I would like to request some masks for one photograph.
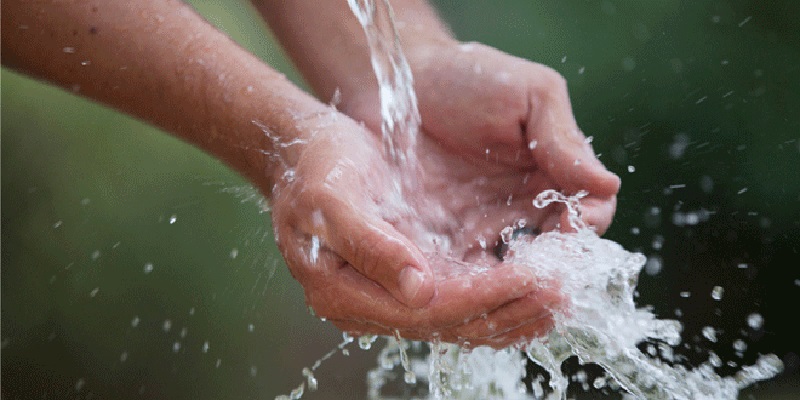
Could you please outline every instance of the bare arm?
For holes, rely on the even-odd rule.
[[[151,123],[197,146],[223,160],[259,186],[268,196],[279,167],[266,154],[278,151],[253,120],[259,121],[289,141],[304,134],[297,127],[296,118],[326,108],[212,26],[181,0],[97,1],[8,0],[3,2],[2,23],[2,65],[50,82]]]

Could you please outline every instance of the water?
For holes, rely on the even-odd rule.
[[[571,196],[547,189],[535,198],[531,207],[543,208],[559,202],[568,209],[574,233],[548,232],[538,235],[515,235],[512,227],[502,234],[507,260],[534,269],[539,276],[560,281],[569,305],[566,309],[552,310],[555,326],[548,335],[518,346],[497,350],[486,347],[469,348],[438,341],[426,343],[405,340],[398,335],[388,338],[378,355],[378,364],[367,376],[368,394],[371,399],[406,398],[429,399],[566,399],[570,383],[618,392],[625,398],[646,399],[736,399],[740,390],[758,381],[775,377],[784,367],[776,355],[762,355],[753,365],[744,367],[732,375],[722,377],[715,371],[724,363],[713,351],[700,365],[692,365],[672,351],[682,343],[680,321],[659,319],[648,309],[637,306],[634,300],[639,272],[657,273],[661,268],[660,260],[649,260],[642,254],[628,251],[615,242],[599,237],[579,219],[580,199],[586,195],[583,191]],[[363,27],[371,50],[371,60],[380,88],[383,142],[387,158],[400,170],[404,188],[412,187],[418,173],[414,148],[420,121],[411,72],[400,47],[388,1],[348,0],[349,5]],[[300,399],[307,387],[313,390],[318,384],[312,373],[321,363],[354,340],[346,335],[344,341],[302,374],[308,379],[283,399]],[[562,364],[576,356],[580,363],[601,366],[606,376],[591,381],[584,370],[569,377],[562,372]],[[529,391],[523,382],[528,359],[542,367],[550,377],[534,377]],[[707,218],[707,212],[679,214],[675,225],[694,225]],[[367,350],[373,347],[377,336],[358,338],[359,348]],[[746,321],[750,327],[761,327],[764,318],[754,313]],[[713,343],[717,332],[710,326],[703,329],[703,336]],[[717,301],[722,298],[724,288],[716,286],[710,296]],[[741,340],[734,343],[736,352],[745,352],[746,344]],[[529,148],[534,149],[538,143],[531,141]]]

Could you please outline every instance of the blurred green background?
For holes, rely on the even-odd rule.
[[[340,332],[307,314],[300,286],[289,276],[274,244],[268,215],[248,183],[214,159],[146,125],[82,99],[2,69],[2,397],[9,399],[269,399],[288,392],[303,380],[300,372],[340,342]],[[741,398],[795,398],[800,391],[800,347],[795,326],[800,290],[800,1],[545,1],[435,1],[440,11],[460,39],[481,41],[521,57],[549,65],[567,77],[577,119],[607,166],[623,178],[617,217],[607,236],[650,257],[647,273],[641,274],[639,302],[664,317],[683,320],[687,345],[675,351],[699,361],[712,349],[731,365],[750,364],[759,353],[777,353],[787,365],[784,375],[748,389]],[[195,0],[198,11],[254,53],[303,84],[247,1]],[[364,399],[366,376],[378,353],[354,349],[349,356],[338,354],[318,370],[320,390],[304,399]],[[711,343],[699,334],[703,326],[717,327],[719,342]],[[762,328],[750,328],[745,321],[753,312],[765,317]],[[714,285],[726,288],[719,302],[709,296]],[[741,338],[748,347],[737,354],[731,344]]]

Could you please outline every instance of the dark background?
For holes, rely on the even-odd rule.
[[[146,125],[92,103],[2,69],[2,397],[9,399],[271,399],[299,385],[302,370],[340,342],[339,332],[307,314],[299,285],[290,277],[274,245],[268,213],[261,211],[260,199],[245,181],[209,156]],[[648,256],[651,263],[640,279],[638,303],[651,306],[659,316],[684,321],[686,346],[675,350],[696,364],[714,350],[726,363],[750,364],[758,354],[775,353],[783,359],[788,370],[779,377],[746,390],[741,398],[790,399],[800,391],[800,349],[796,327],[800,294],[800,4],[792,1],[516,1],[439,1],[435,2],[460,39],[480,41],[556,69],[567,78],[577,119],[606,165],[623,178],[617,217],[607,237]],[[246,1],[192,1],[202,14],[250,50],[303,84]],[[366,371],[375,366],[376,351],[362,351],[353,346],[349,357],[338,354],[317,371],[321,391],[303,396],[309,399],[364,398]],[[712,343],[699,333],[704,326],[716,327],[719,341]],[[750,328],[745,320],[755,312],[765,319],[761,329]],[[721,301],[710,297],[715,285],[725,288]],[[740,338],[748,348],[737,355],[732,346]],[[719,372],[726,375],[737,368],[725,367]]]

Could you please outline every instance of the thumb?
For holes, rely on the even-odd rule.
[[[325,216],[328,224],[326,241],[333,251],[338,254],[364,276],[386,289],[395,299],[412,308],[419,308],[428,304],[434,295],[435,286],[433,275],[426,259],[416,245],[392,226],[381,219],[367,216],[351,207],[340,205]]]

